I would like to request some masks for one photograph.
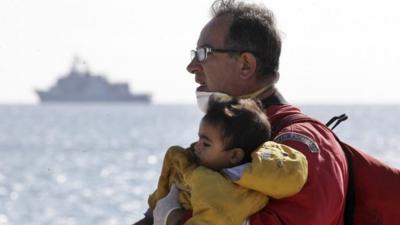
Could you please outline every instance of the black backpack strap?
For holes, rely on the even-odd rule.
[[[272,130],[272,137],[274,137],[284,128],[293,124],[307,122],[319,124],[328,128],[334,136],[340,145],[345,155],[348,167],[348,187],[346,195],[345,209],[344,214],[344,225],[353,225],[354,223],[355,194],[354,176],[352,170],[352,155],[351,151],[347,147],[347,145],[340,140],[332,130],[338,125],[342,122],[348,119],[347,115],[343,114],[339,116],[336,116],[329,120],[326,125],[317,120],[300,113],[296,113],[294,114],[288,115],[282,118],[277,122],[271,124]],[[335,121],[335,123],[331,129],[328,127],[333,124]]]
[[[329,129],[330,125],[333,124],[335,121],[335,123],[332,128],[330,128],[332,130],[338,125],[342,122],[348,119],[348,116],[345,114],[343,114],[339,116],[335,116],[329,120],[326,124],[326,125]]]

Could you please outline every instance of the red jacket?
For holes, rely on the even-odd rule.
[[[318,225],[342,225],[348,176],[346,158],[340,146],[327,128],[315,123],[297,123],[284,128],[275,136],[275,140],[294,148],[304,154],[308,161],[308,179],[301,192],[292,197],[278,200],[271,200],[265,208],[251,217],[251,225],[293,225],[297,224]],[[287,115],[300,112],[297,108],[287,105],[273,105],[266,108],[266,113],[272,124]]]
[[[344,153],[332,134],[326,127],[313,123],[297,123],[284,128],[275,136],[275,140],[302,152],[306,157],[308,161],[308,179],[302,190],[299,193],[292,197],[277,200],[271,199],[264,209],[253,215],[250,219],[251,225],[295,225],[299,224],[316,225],[343,225],[343,216],[347,186],[348,175],[346,159]],[[266,113],[272,123],[278,121],[287,115],[300,112],[300,110],[290,105],[273,105],[266,108]],[[190,211],[185,216],[182,225],[190,216]]]

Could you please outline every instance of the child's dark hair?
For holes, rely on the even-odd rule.
[[[205,122],[215,126],[222,132],[222,136],[224,140],[224,150],[227,150],[235,148],[240,148],[244,150],[245,154],[242,163],[251,161],[251,153],[258,147],[271,138],[271,127],[267,117],[263,111],[260,101],[256,100],[248,99],[226,98],[222,98],[211,96],[209,101],[207,113],[202,120]]]

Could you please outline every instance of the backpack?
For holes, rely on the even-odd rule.
[[[273,134],[276,134],[285,127],[293,124],[306,122],[319,124],[328,127],[334,122],[337,122],[330,130],[344,151],[348,165],[349,176],[344,217],[345,225],[400,225],[400,170],[389,166],[369,155],[363,151],[348,144],[340,140],[332,130],[341,122],[347,119],[346,114],[332,118],[326,125],[301,113],[296,113],[287,116],[273,124]]]

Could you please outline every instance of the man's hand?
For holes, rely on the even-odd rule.
[[[177,211],[177,209],[181,209],[181,207],[178,200],[179,198],[179,191],[176,187],[175,185],[172,185],[168,194],[168,195],[158,201],[154,210],[153,211],[154,225],[167,225],[167,221],[168,217],[171,213],[172,212]],[[178,215],[176,212],[172,215],[176,215],[171,218],[171,222],[175,222],[176,223],[172,225],[175,225],[178,220],[175,220]]]

